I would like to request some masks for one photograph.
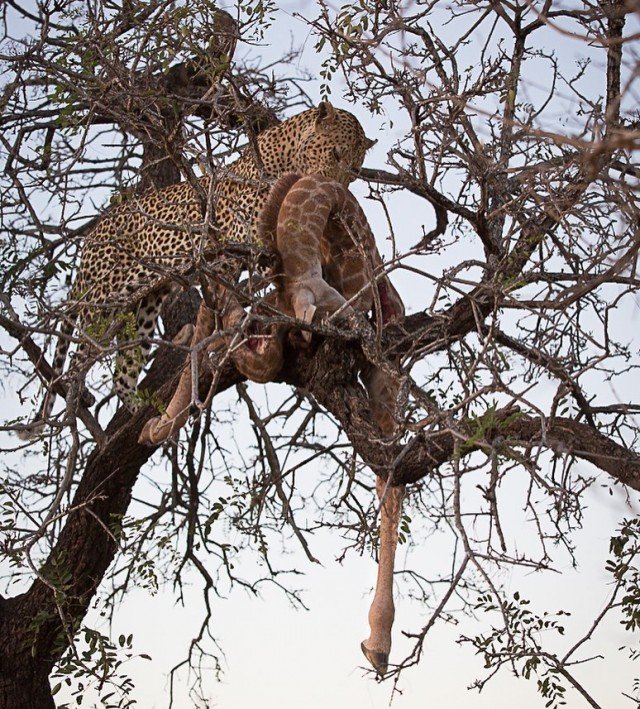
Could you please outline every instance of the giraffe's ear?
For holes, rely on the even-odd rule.
[[[377,139],[369,139],[369,138],[365,136],[365,146],[366,150],[368,150],[372,147],[378,142]]]
[[[327,127],[336,120],[336,112],[332,104],[327,101],[323,101],[318,106],[318,111],[315,124],[317,129],[321,130]]]

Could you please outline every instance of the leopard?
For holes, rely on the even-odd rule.
[[[376,141],[369,138],[355,115],[324,100],[318,106],[305,110],[262,132],[246,146],[238,159],[222,169],[194,180],[189,180],[129,197],[106,212],[86,236],[81,250],[79,267],[64,308],[53,364],[56,379],[62,375],[74,333],[79,341],[75,357],[79,363],[89,359],[89,352],[101,352],[115,336],[117,340],[114,388],[121,403],[132,411],[139,407],[140,399],[136,388],[139,375],[149,358],[151,343],[164,300],[172,290],[183,283],[183,274],[199,264],[207,249],[222,245],[259,243],[258,219],[274,181],[287,172],[316,173],[348,185],[357,177],[367,152]],[[29,438],[41,432],[52,411],[55,395],[49,390],[33,423],[24,427],[22,438]],[[242,259],[230,268],[232,281],[242,266]]]
[[[210,299],[222,304],[219,309],[212,309],[206,300],[201,303],[195,327],[190,339],[190,350],[204,360],[206,352],[215,357],[218,350],[227,351],[238,372],[250,380],[261,383],[274,381],[283,367],[283,341],[295,318],[300,323],[315,324],[336,317],[348,330],[371,330],[357,315],[373,311],[380,326],[404,319],[404,306],[385,269],[367,218],[355,196],[337,180],[317,174],[304,175],[287,173],[275,182],[258,220],[260,239],[274,248],[280,259],[280,270],[273,275],[275,288],[257,305],[256,312],[276,316],[276,322],[263,329],[246,328],[246,313],[232,292]],[[139,439],[141,443],[156,445],[173,435],[186,423],[192,402],[192,364],[187,364],[173,398],[162,416],[148,421]],[[392,374],[368,363],[359,375],[369,394],[373,418],[384,436],[391,436],[395,429],[394,408],[397,391]],[[299,345],[310,345],[312,331],[303,329],[291,339]],[[217,290],[215,284],[209,284],[211,291]]]

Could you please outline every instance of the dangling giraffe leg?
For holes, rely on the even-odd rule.
[[[397,429],[396,413],[398,392],[400,387],[398,378],[389,375],[374,365],[366,364],[360,372],[360,377],[366,388],[370,402],[372,417],[385,437],[391,437]]]
[[[192,369],[189,360],[184,368],[176,390],[166,410],[161,416],[148,420],[139,436],[138,442],[149,445],[157,445],[168,439],[174,432],[179,430],[187,421],[192,401]],[[208,337],[215,328],[215,313],[202,301],[198,313],[196,323],[191,340],[191,348]],[[183,328],[174,340],[181,339],[183,335],[189,332]]]
[[[390,486],[382,478],[376,477],[376,492],[381,503],[379,534],[378,571],[375,594],[369,613],[370,637],[361,644],[362,651],[379,675],[386,674],[391,644],[391,633],[395,612],[393,598],[393,576],[399,526],[402,512],[402,502],[405,495],[405,486]],[[397,429],[396,412],[399,381],[389,376],[373,365],[369,365],[360,373],[368,392],[373,417],[385,437],[392,436]]]
[[[402,503],[405,493],[405,486],[389,487],[384,479],[376,477],[376,492],[381,503],[378,563],[378,572],[374,597],[369,613],[370,637],[361,643],[361,648],[365,656],[380,676],[387,672],[389,654],[391,647],[391,633],[395,612],[393,597],[393,581],[395,554],[398,538],[398,530],[402,509]]]
[[[282,368],[282,338],[285,330],[277,324],[267,331],[249,338],[230,354],[238,370],[250,379],[260,382],[270,381]],[[183,371],[177,388],[164,414],[147,422],[140,435],[138,442],[150,445],[156,445],[165,441],[186,423],[191,405],[193,386],[191,365],[188,361]],[[199,309],[195,329],[191,325],[192,333],[185,327],[173,341],[178,344],[178,338],[190,336],[179,344],[185,344],[190,341],[191,348],[212,334],[216,329],[216,315],[203,300]],[[215,292],[215,300],[221,311],[222,326],[226,330],[238,327],[246,315],[234,294],[219,285]],[[230,346],[230,336],[211,343],[206,352],[208,353]],[[276,307],[280,306],[277,292],[266,296],[265,301]]]

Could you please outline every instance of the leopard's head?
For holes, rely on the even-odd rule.
[[[347,185],[357,177],[357,173],[362,166],[366,152],[376,142],[368,138],[357,118],[349,112],[334,108],[329,102],[323,102],[315,109],[308,112],[308,125],[304,126],[293,156],[293,169],[302,174],[319,174]]]

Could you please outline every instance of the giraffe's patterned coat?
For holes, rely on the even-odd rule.
[[[276,290],[269,295],[270,307],[274,310],[310,323],[340,312],[342,319],[350,323],[354,309],[364,314],[379,306],[381,323],[397,321],[404,317],[404,305],[386,273],[366,216],[355,197],[338,181],[317,174],[302,176],[287,173],[274,184],[259,219],[258,234],[264,242],[275,245],[282,262],[282,270],[276,277]],[[281,326],[245,338],[243,345],[232,347],[232,357],[239,371],[249,379],[260,382],[273,381],[283,366],[282,341],[286,328]],[[192,390],[191,368],[187,367],[177,390],[164,415],[149,422],[140,438],[142,442],[158,444],[186,423]],[[391,435],[395,428],[394,414],[397,383],[375,367],[369,366],[362,376],[370,395],[374,417],[384,435]],[[224,330],[238,327],[245,315],[234,296],[217,288],[217,300],[220,305],[221,319]],[[215,315],[203,300],[191,345],[192,349],[211,334],[215,326]],[[209,351],[220,349],[220,340],[210,345]]]

